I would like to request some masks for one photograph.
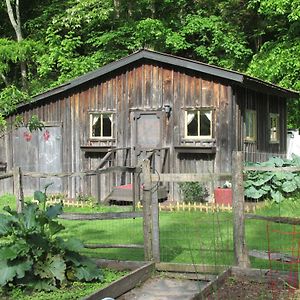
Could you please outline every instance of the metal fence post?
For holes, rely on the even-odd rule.
[[[236,265],[243,268],[249,267],[250,265],[245,239],[245,217],[244,208],[245,204],[244,199],[243,173],[243,153],[238,151],[233,151],[232,156],[232,179],[233,201],[233,222],[234,220],[233,228],[234,250]]]

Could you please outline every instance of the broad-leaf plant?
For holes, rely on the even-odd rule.
[[[299,190],[300,188],[300,176],[299,172],[291,172],[281,171],[281,167],[300,167],[300,157],[293,155],[292,159],[284,159],[277,157],[271,157],[268,161],[259,163],[247,163],[246,165],[250,166],[261,167],[267,167],[278,168],[278,171],[246,171],[246,179],[244,184],[245,190],[245,197],[252,199],[264,199],[268,198],[278,203]]]
[[[78,253],[83,249],[83,245],[79,240],[72,238],[65,240],[56,235],[65,227],[57,221],[58,215],[62,213],[62,205],[58,204],[46,207],[46,202],[47,198],[46,194],[47,186],[44,192],[38,190],[34,194],[34,198],[38,203],[25,203],[23,211],[18,213],[9,207],[4,208],[5,213],[0,214],[0,237],[1,241],[0,248],[0,286],[8,290],[16,286],[21,287],[28,288],[32,290],[44,290],[49,291],[65,285],[71,281],[85,281],[102,280],[102,274],[100,269],[89,259]]]

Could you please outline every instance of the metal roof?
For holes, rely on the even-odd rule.
[[[195,71],[228,80],[232,82],[249,88],[255,90],[263,90],[268,93],[275,94],[282,97],[289,98],[295,98],[299,97],[299,93],[288,89],[282,88],[278,86],[244,74],[193,60],[164,53],[142,49],[128,56],[114,62],[108,64],[94,71],[90,72],[75,79],[50,90],[33,97],[30,102],[22,104],[18,107],[19,109],[23,107],[37,102],[72,89],[92,80],[141,60],[147,60],[162,63]]]

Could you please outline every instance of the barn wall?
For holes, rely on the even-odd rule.
[[[231,170],[231,151],[237,149],[256,151],[270,151],[270,147],[265,142],[266,131],[259,133],[258,145],[248,145],[243,142],[243,131],[242,126],[245,107],[254,107],[259,111],[258,119],[261,123],[259,127],[264,128],[264,114],[267,110],[263,103],[271,101],[268,96],[248,91],[241,88],[234,88],[226,81],[202,74],[164,65],[160,63],[147,62],[133,65],[93,80],[67,93],[33,104],[21,113],[26,120],[35,113],[42,121],[50,123],[61,124],[62,130],[62,172],[74,172],[95,169],[106,152],[96,153],[83,150],[82,146],[114,146],[118,148],[131,147],[130,151],[123,150],[117,151],[116,161],[112,161],[106,166],[120,163],[130,165],[130,160],[134,162],[134,139],[132,135],[133,121],[133,113],[139,111],[162,111],[165,104],[171,105],[172,110],[169,119],[164,113],[162,128],[162,147],[169,147],[168,162],[164,171],[178,173],[225,172]],[[81,194],[90,194],[104,198],[114,185],[124,183],[129,180],[129,176],[121,178],[121,174],[62,179],[63,188],[61,192],[66,193],[71,197]],[[211,107],[213,111],[213,138],[208,141],[195,142],[184,138],[184,109],[193,107]],[[93,111],[110,111],[115,113],[115,127],[116,139],[102,142],[89,141],[89,113]],[[14,164],[13,159],[13,152],[19,150],[12,148],[13,134],[8,137],[9,145],[6,158],[11,168]],[[285,121],[284,100],[276,101],[281,120]],[[188,153],[181,150],[180,146],[198,147],[198,153]],[[171,197],[179,198],[177,186],[170,184]],[[283,142],[279,150],[283,152],[285,147]],[[275,144],[272,151],[278,151]],[[282,133],[282,142],[284,131],[284,127]]]
[[[262,161],[268,159],[269,156],[276,155],[280,155],[284,156],[286,152],[286,142],[287,130],[286,126],[287,122],[286,99],[271,95],[261,93],[243,88],[238,88],[235,90],[236,98],[235,115],[238,120],[236,130],[236,141],[238,146],[238,150],[245,151],[245,160],[250,161]],[[244,121],[246,108],[247,109],[255,110],[257,114],[257,138],[255,142],[244,141]],[[270,133],[269,114],[272,113],[279,113],[280,133],[280,138],[278,143],[274,143],[270,142]]]

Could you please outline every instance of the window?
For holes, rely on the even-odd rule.
[[[276,143],[279,142],[279,114],[274,113],[270,113],[270,142]]]
[[[246,110],[245,119],[245,131],[244,129],[245,140],[250,141],[255,141],[256,139],[256,127],[257,129],[256,122],[256,111],[252,110]]]
[[[189,111],[185,111],[185,137],[188,138],[198,139],[211,138],[212,136],[212,111],[210,110],[187,110]]]
[[[113,138],[113,114],[111,113],[91,113],[90,116],[90,138],[101,139],[109,139]]]

